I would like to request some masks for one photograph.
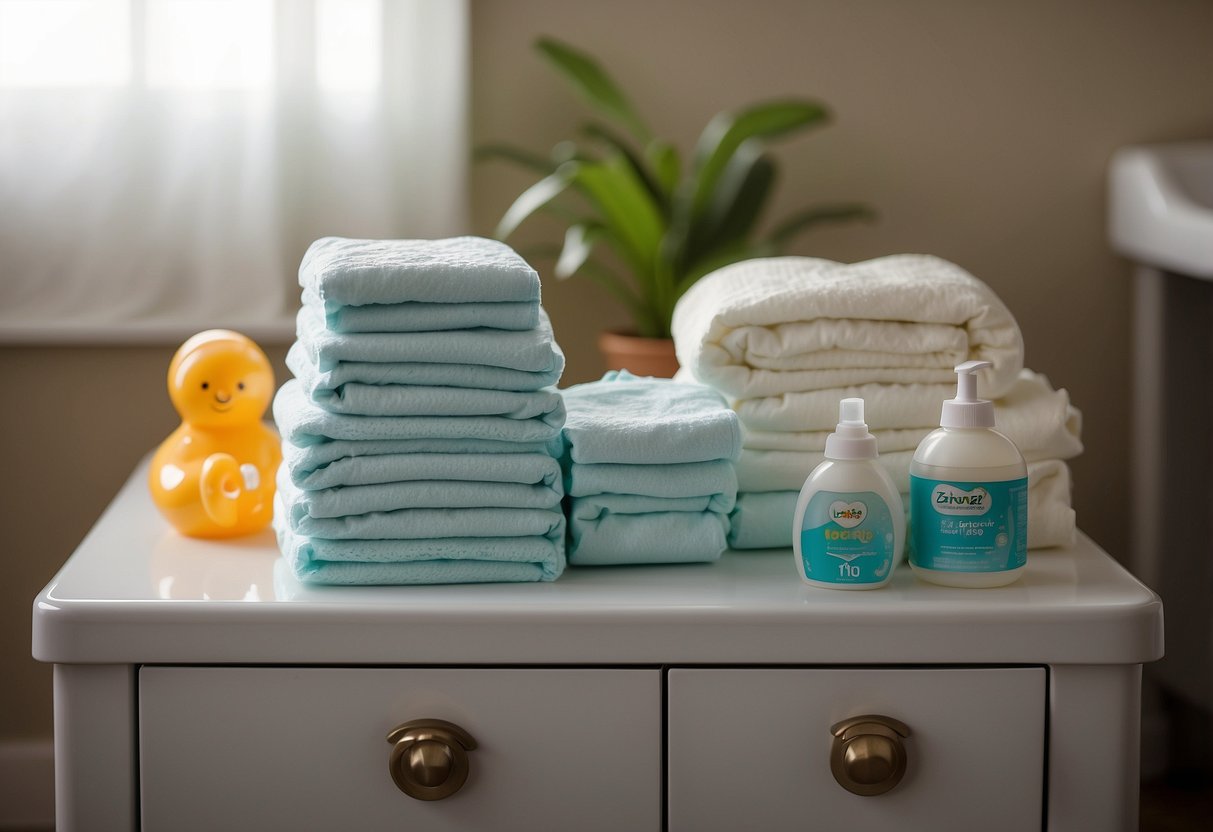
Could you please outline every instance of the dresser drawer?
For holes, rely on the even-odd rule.
[[[1045,747],[1046,671],[1042,668],[984,669],[673,669],[668,676],[668,807],[670,832],[752,829],[775,830],[980,830],[992,832],[1041,830]],[[840,787],[831,770],[832,726],[852,716],[880,714],[904,723],[911,735],[902,741],[906,762],[904,777],[891,791],[862,797]]]
[[[140,759],[143,830],[147,832],[201,830],[450,830],[461,829],[530,830],[659,829],[661,825],[661,683],[658,669],[447,669],[144,667],[139,674]],[[395,784],[387,766],[393,749],[386,736],[399,723],[420,718],[442,719],[466,729],[477,745],[467,756],[469,772],[463,788],[442,800],[424,801],[407,796]]]

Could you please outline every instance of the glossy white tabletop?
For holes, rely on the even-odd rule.
[[[211,542],[182,538],[157,514],[147,494],[142,466],[135,472],[84,542],[35,601],[33,651],[38,660],[66,663],[447,664],[705,664],[1138,663],[1162,656],[1161,601],[1083,535],[1074,549],[1032,550],[1023,578],[1007,588],[974,590],[944,588],[922,583],[902,564],[888,587],[863,593],[808,588],[796,577],[789,550],[726,553],[718,563],[698,565],[569,568],[556,583],[391,587],[316,587],[300,584],[284,566],[270,532],[235,541]]]

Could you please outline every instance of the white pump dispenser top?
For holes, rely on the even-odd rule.
[[[864,400],[860,398],[847,398],[840,401],[839,410],[839,421],[834,432],[827,436],[824,453],[826,458],[837,460],[873,459],[878,456],[876,439],[869,431],[864,419]]]
[[[990,428],[995,426],[995,416],[993,402],[977,398],[977,371],[992,366],[989,361],[975,360],[957,365],[954,369],[958,376],[956,398],[943,401],[940,427],[965,428]]]

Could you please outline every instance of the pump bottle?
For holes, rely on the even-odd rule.
[[[952,587],[994,587],[1008,584],[1020,577],[1026,563],[1028,521],[1026,463],[1012,440],[996,430],[993,402],[977,399],[977,371],[992,365],[985,361],[969,361],[954,367],[958,377],[956,398],[944,401],[939,429],[922,439],[910,465],[910,565],[918,577],[929,582]]]
[[[794,558],[798,573],[807,584],[834,589],[870,589],[884,586],[890,579],[903,550],[905,535],[905,518],[901,498],[889,474],[877,461],[877,443],[864,421],[864,401],[860,398],[841,399],[838,428],[826,438],[825,461],[814,469],[805,481],[795,509],[793,535]]]

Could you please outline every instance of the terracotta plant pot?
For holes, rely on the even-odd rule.
[[[672,339],[650,338],[612,332],[603,332],[599,334],[598,345],[606,363],[607,369],[615,370],[626,369],[636,375],[671,378],[679,368]]]

